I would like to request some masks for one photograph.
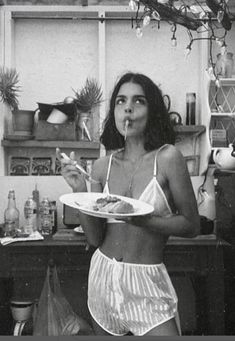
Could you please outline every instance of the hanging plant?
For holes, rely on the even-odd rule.
[[[11,110],[17,110],[18,108],[19,103],[18,99],[20,88],[20,86],[18,86],[19,80],[19,76],[16,70],[2,67],[0,67],[0,101],[8,105],[9,106]]]
[[[77,91],[73,90],[75,94],[75,98],[74,102],[78,110],[78,111],[87,113],[91,112],[92,108],[97,105],[99,105],[102,100],[102,93],[101,86],[99,86],[96,80],[91,78],[87,78],[84,87],[79,91]]]

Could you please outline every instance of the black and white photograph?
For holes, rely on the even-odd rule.
[[[138,337],[203,337],[221,338],[235,336],[235,56],[235,0],[0,0],[0,337],[83,337],[88,338],[121,336]]]

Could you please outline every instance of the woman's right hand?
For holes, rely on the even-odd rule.
[[[87,191],[86,183],[84,178],[83,176],[76,167],[75,153],[72,151],[69,156],[70,160],[65,159],[61,157],[61,152],[59,148],[56,148],[56,155],[59,160],[60,160],[61,164],[61,174],[70,187],[73,189],[73,192],[83,192]]]

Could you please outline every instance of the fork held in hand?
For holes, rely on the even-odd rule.
[[[99,183],[99,182],[91,177],[92,176],[74,160],[73,160],[70,158],[64,153],[60,153],[61,157],[66,160],[74,162],[73,163],[73,164],[80,172],[81,173],[85,176],[87,180],[93,183]]]

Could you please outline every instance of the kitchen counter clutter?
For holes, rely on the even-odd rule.
[[[37,300],[40,295],[48,264],[53,261],[57,268],[63,292],[77,314],[89,321],[90,317],[86,306],[87,290],[87,281],[90,259],[94,249],[88,246],[84,235],[76,233],[72,230],[67,233],[63,230],[53,237],[38,241],[18,242],[0,247],[0,282],[9,283],[5,288],[7,294],[3,297]],[[170,238],[166,248],[164,261],[172,278],[179,278],[180,284],[186,277],[192,284],[195,296],[195,327],[188,322],[188,313],[181,310],[183,324],[182,329],[185,334],[190,333],[196,335],[224,335],[224,285],[225,273],[223,256],[224,248],[230,245],[212,235],[206,235],[191,239],[185,238]],[[4,310],[9,302],[2,298],[0,309]],[[58,234],[62,235],[57,239]]]

